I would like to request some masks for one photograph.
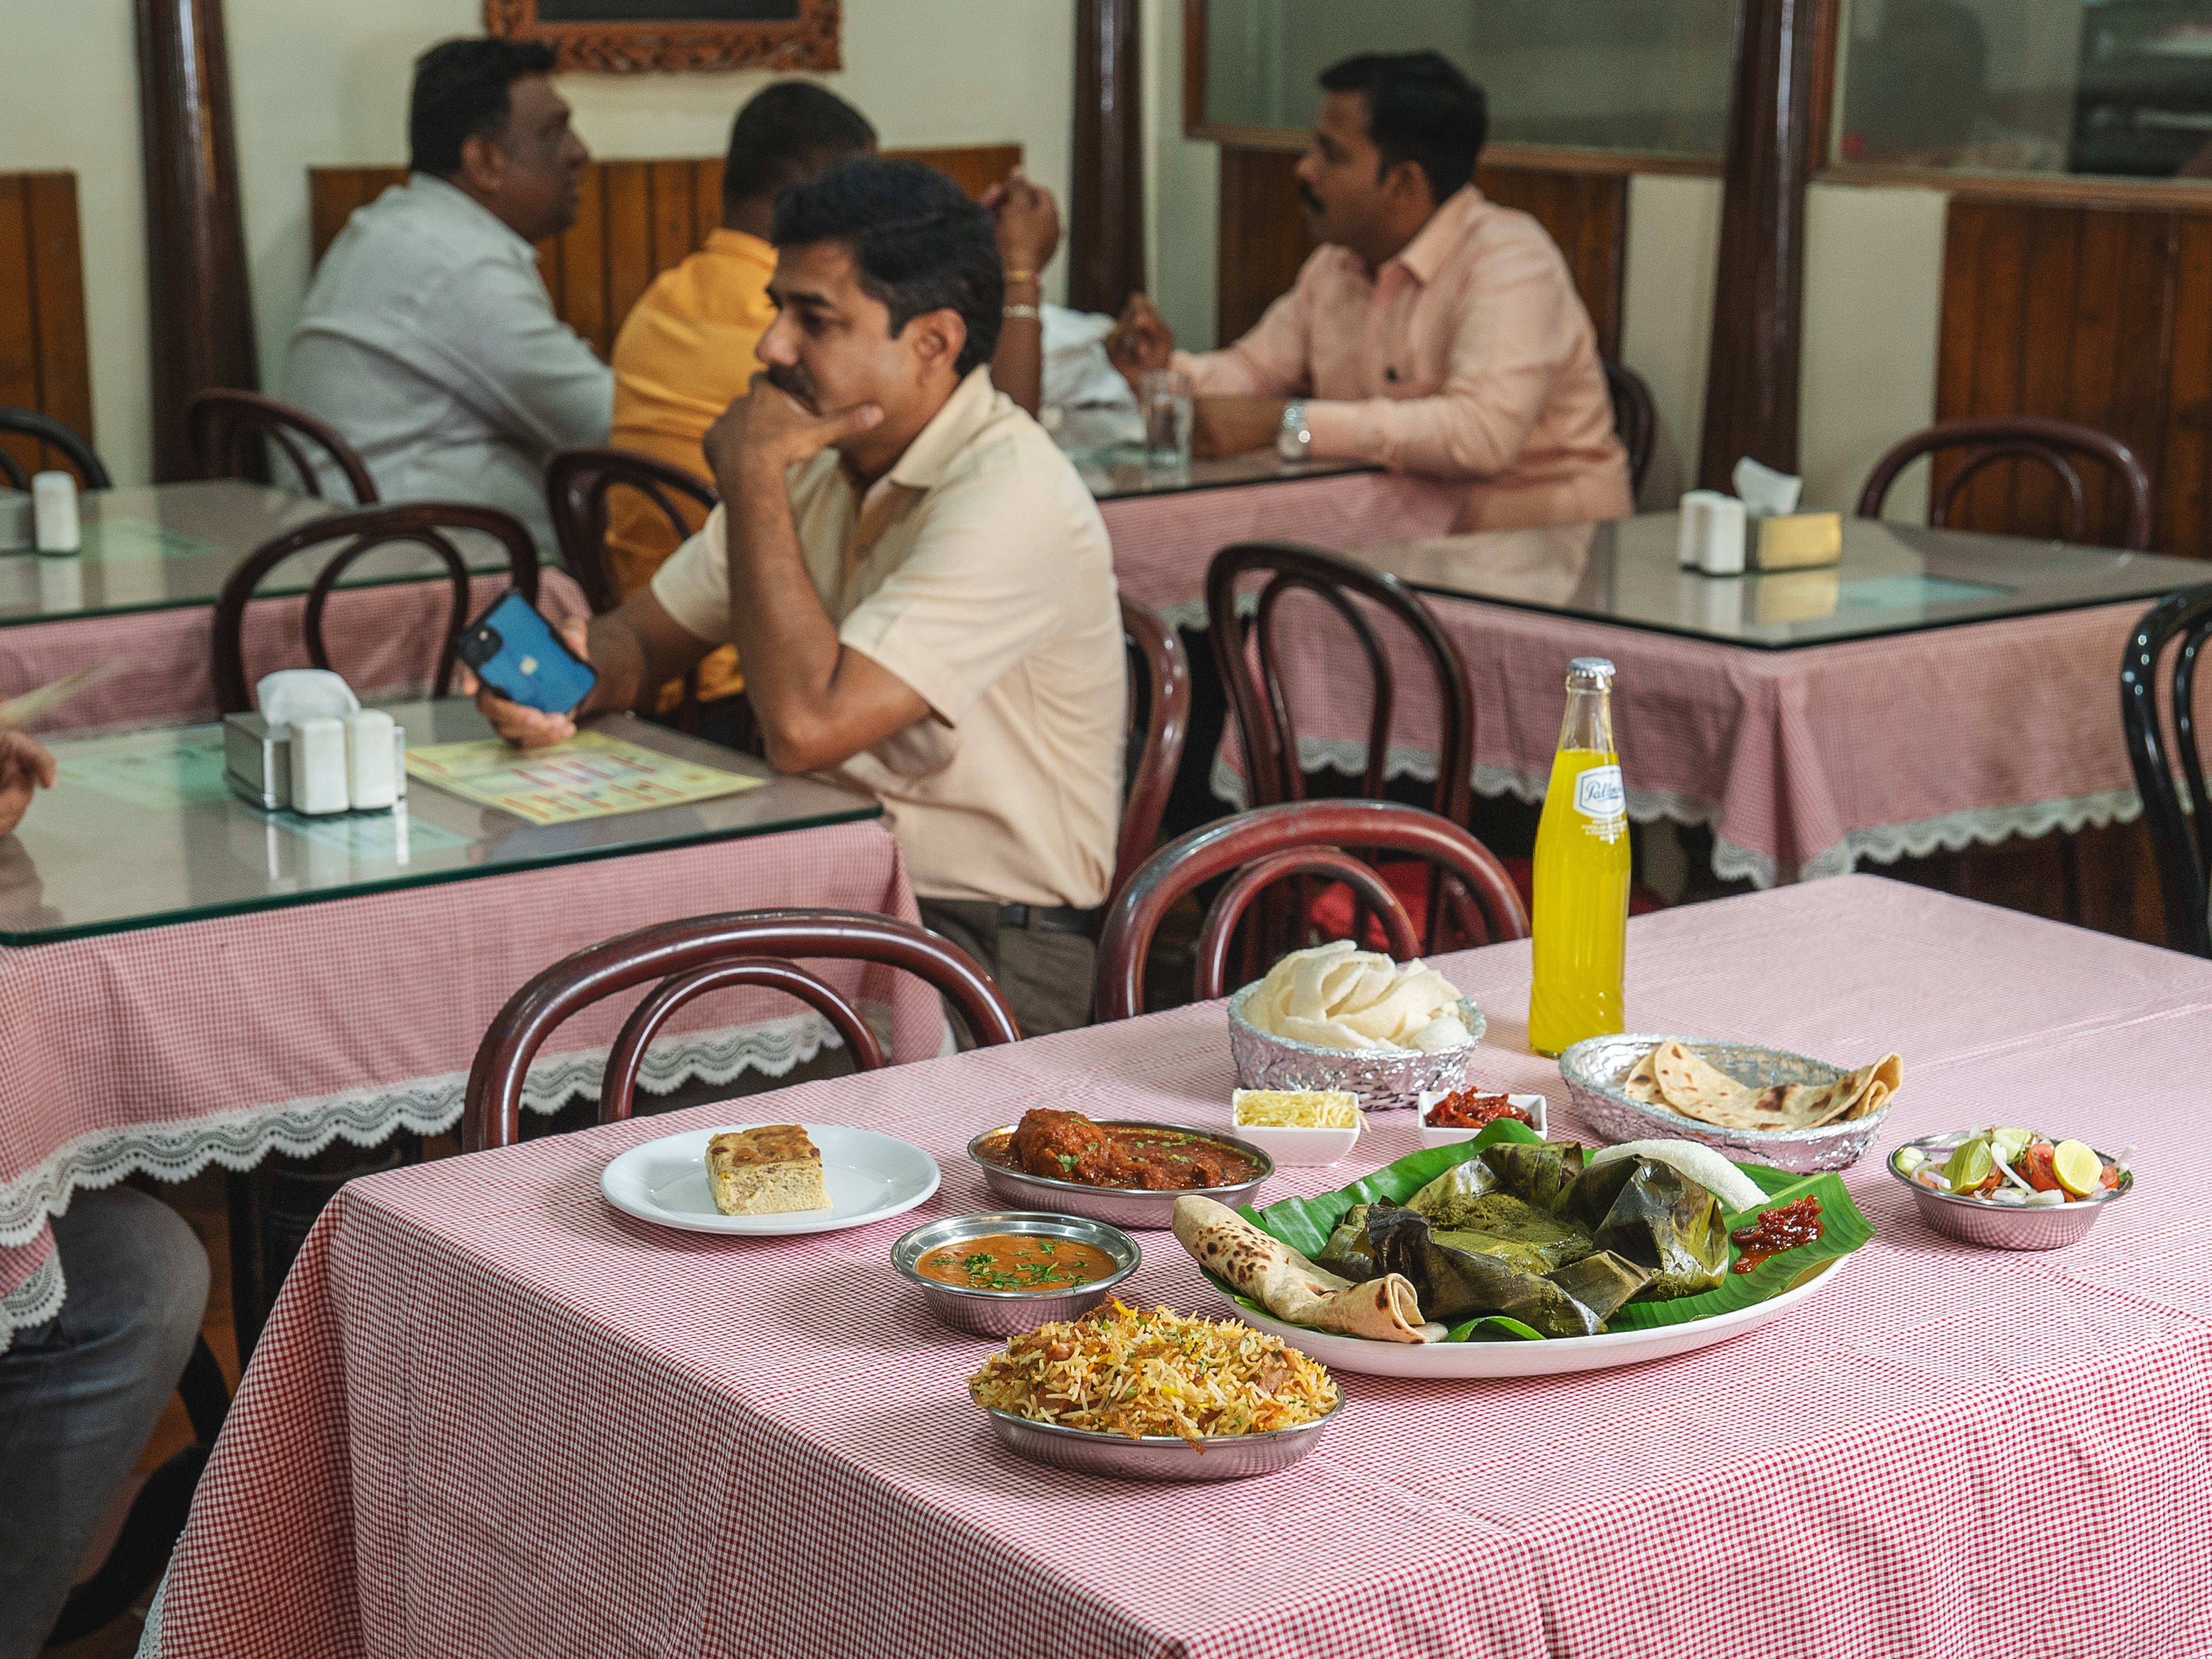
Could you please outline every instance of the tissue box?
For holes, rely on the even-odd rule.
[[[1834,564],[1839,561],[1842,544],[1841,514],[1833,511],[1752,518],[1747,549],[1748,568],[1759,571],[1798,569]]]
[[[289,739],[289,728],[280,728],[274,735],[264,718],[258,713],[228,714],[224,720],[226,781],[234,792],[250,803],[270,811],[291,805]],[[408,778],[404,769],[405,732],[396,724],[393,729],[393,775],[395,797],[404,799]]]

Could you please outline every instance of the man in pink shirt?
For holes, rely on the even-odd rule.
[[[1132,297],[1108,348],[1133,385],[1146,369],[1172,366],[1191,374],[1199,397],[1195,443],[1201,453],[1227,453],[1274,445],[1287,457],[1349,458],[1469,483],[1461,529],[1500,529],[1625,517],[1634,510],[1627,459],[1617,436],[1593,326],[1558,248],[1535,219],[1486,201],[1470,182],[1487,124],[1481,90],[1437,52],[1354,56],[1322,74],[1324,107],[1297,172],[1309,228],[1321,242],[1292,287],[1235,346],[1200,356],[1174,351],[1171,332],[1144,295]]]

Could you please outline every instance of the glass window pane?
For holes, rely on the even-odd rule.
[[[1984,172],[2067,173],[2145,178],[2212,177],[2212,0],[1846,0],[1839,41],[1840,91],[1833,155],[1838,161]]]
[[[1207,0],[1205,113],[1208,124],[1304,132],[1314,124],[1321,97],[1316,76],[1329,64],[1358,52],[1435,49],[1462,67],[1487,94],[1492,142],[1570,147],[1718,160],[1723,148],[1737,0],[1393,0],[1383,5],[1358,5],[1341,0]]]

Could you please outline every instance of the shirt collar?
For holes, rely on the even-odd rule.
[[[887,476],[888,482],[925,491],[935,486],[956,456],[973,441],[994,414],[997,394],[987,363],[972,369],[903,452]]]
[[[534,263],[536,255],[534,247],[497,216],[462,190],[444,179],[415,171],[409,175],[408,188],[433,208],[456,214],[477,230],[494,234],[512,249],[519,249]]]
[[[1464,233],[1468,222],[1484,199],[1472,183],[1455,191],[1434,210],[1428,221],[1389,264],[1401,264],[1423,285],[1433,282],[1448,256]]]

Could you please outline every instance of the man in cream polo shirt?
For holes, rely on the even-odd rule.
[[[775,210],[776,319],[757,347],[768,370],[718,422],[705,443],[725,505],[623,605],[571,637],[600,676],[577,715],[639,705],[720,643],[736,643],[769,760],[783,771],[824,771],[878,796],[929,924],[971,951],[994,974],[1028,1036],[1083,1024],[1091,998],[1091,915],[1104,900],[1115,859],[1125,737],[1124,653],[1107,534],[1091,495],[1049,437],[989,382],[1004,289],[992,219],[946,179],[920,165],[863,158],[784,192]],[[509,740],[533,746],[568,737],[574,720],[519,708],[485,690],[479,704]]]

